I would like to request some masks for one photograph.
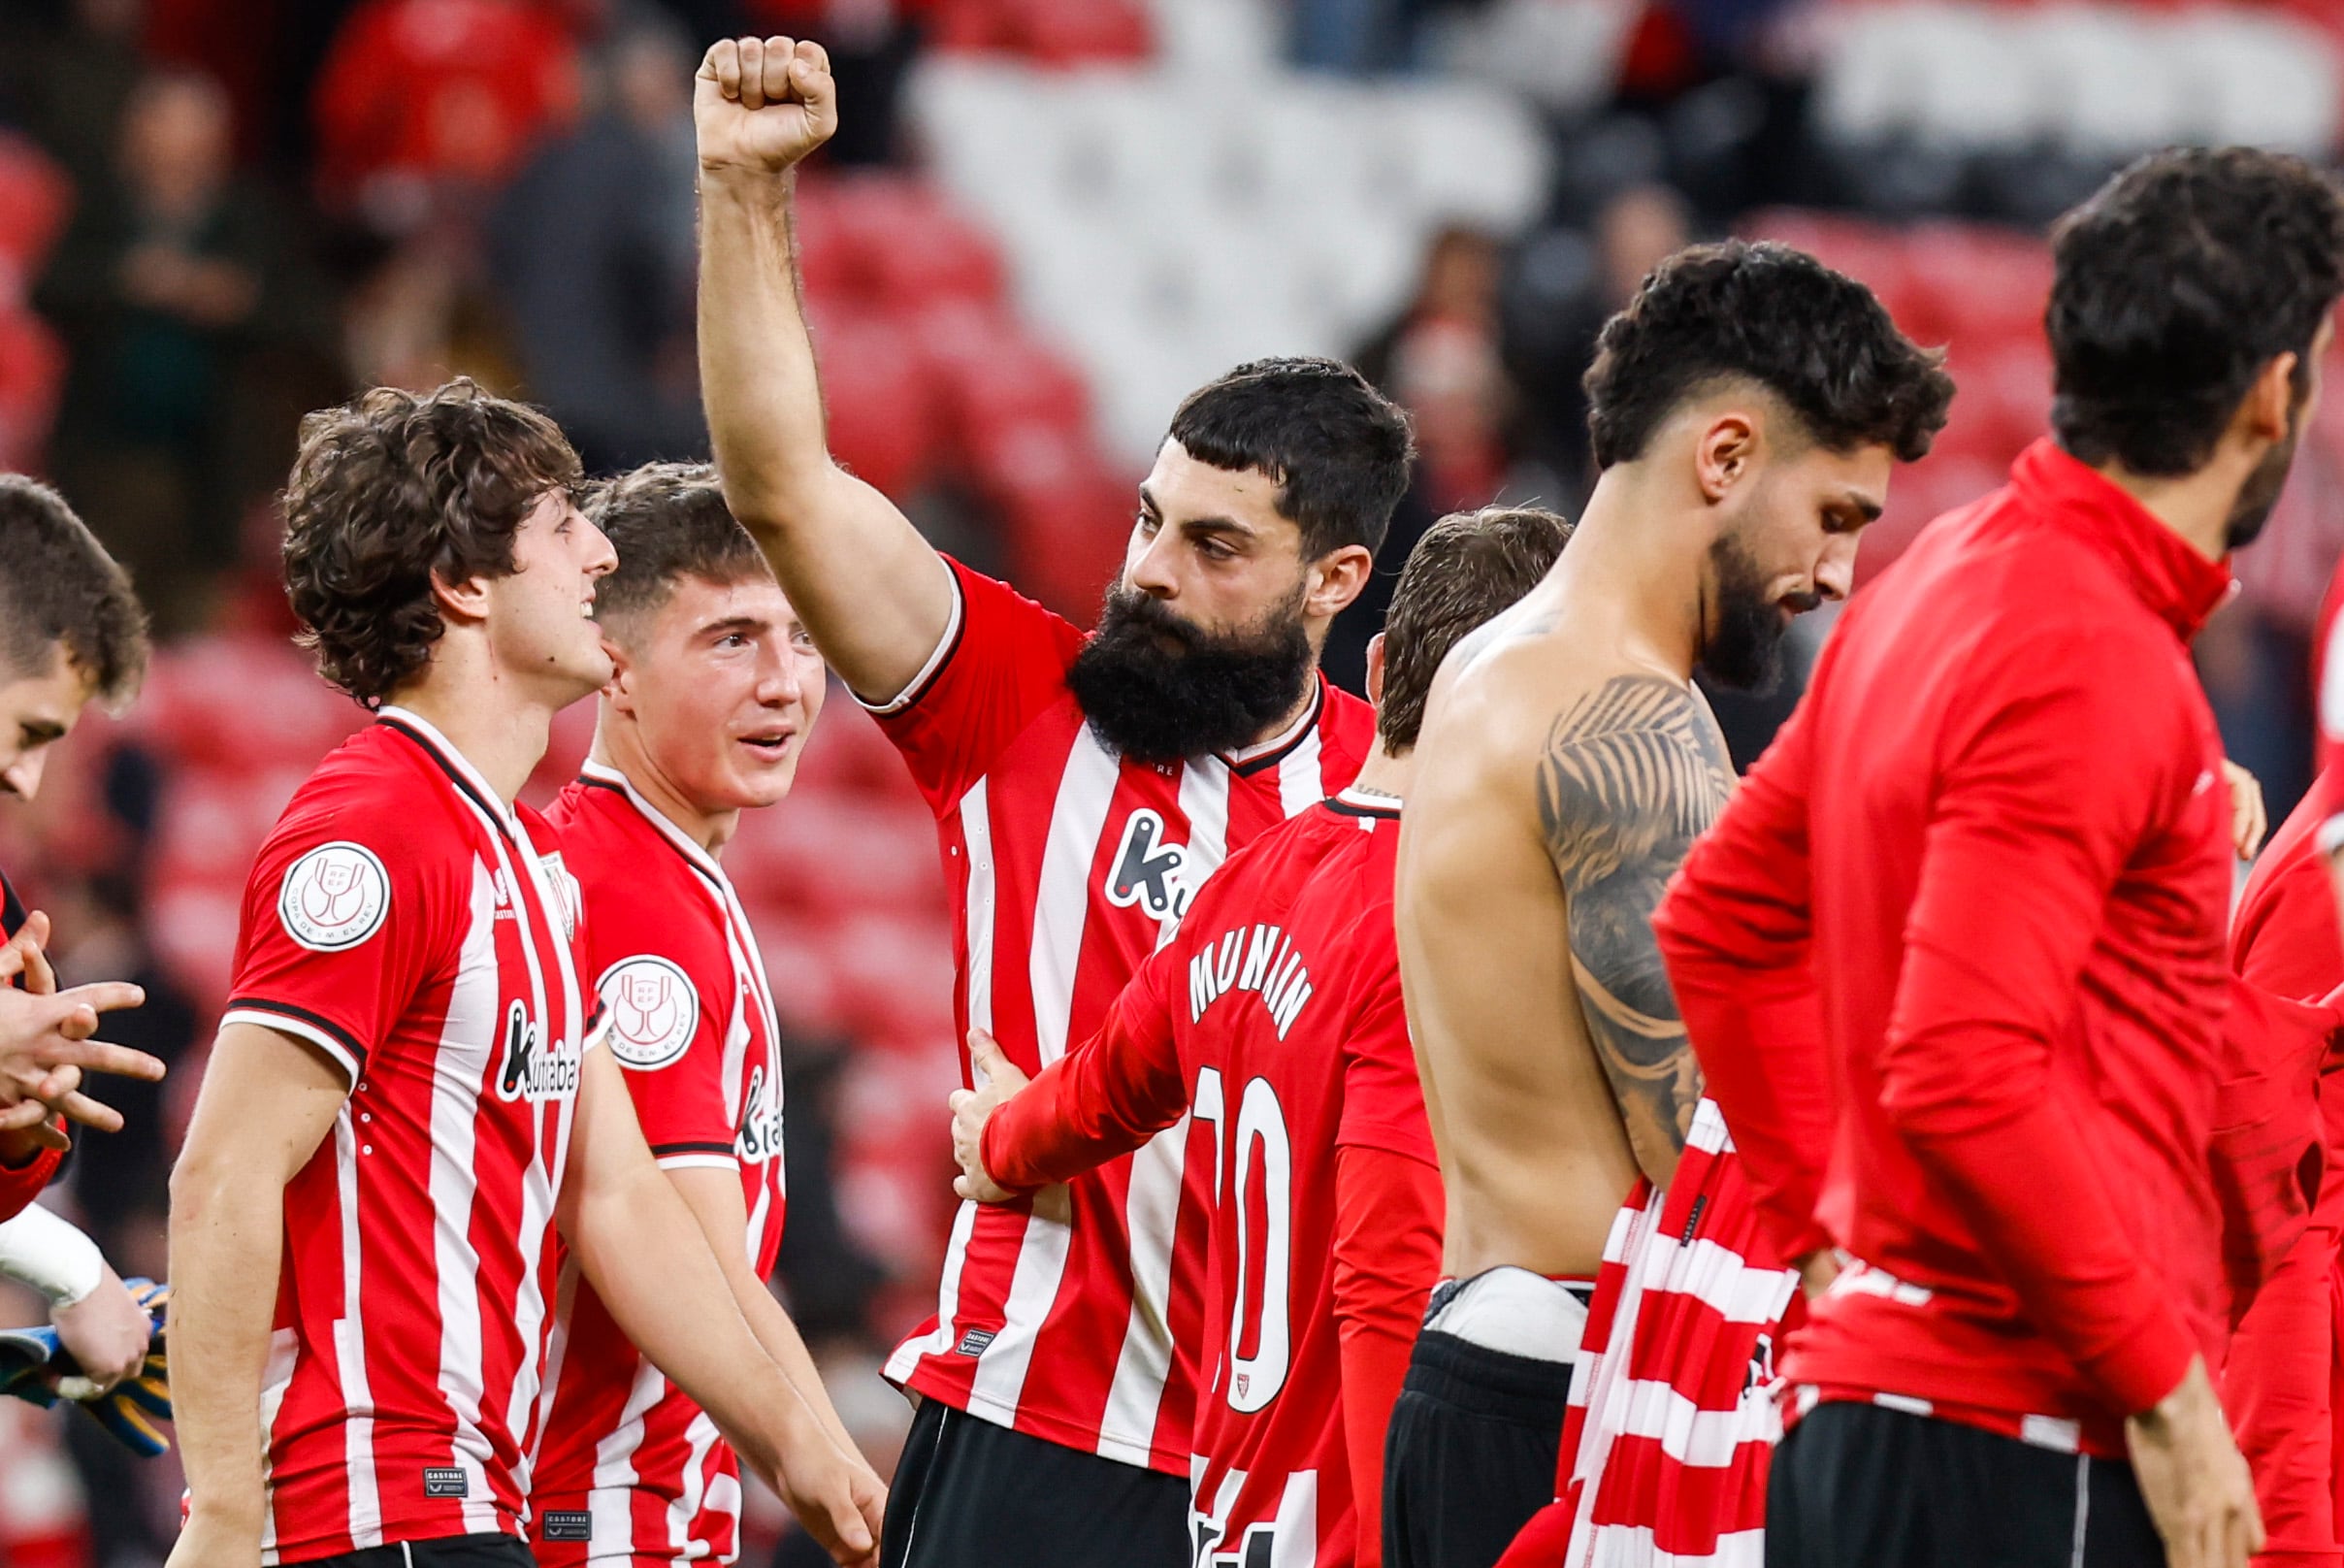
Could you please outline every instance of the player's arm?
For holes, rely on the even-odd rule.
[[[1441,1274],[1445,1218],[1444,1192],[1417,1088],[1395,956],[1386,950],[1345,1038],[1344,1108],[1337,1134],[1333,1302],[1338,1330],[1342,1410],[1352,1494],[1359,1514],[1358,1568],[1377,1568],[1381,1562],[1384,1459],[1390,1416],[1402,1389],[1430,1290]],[[1389,908],[1379,908],[1368,917],[1389,924]]]
[[[1006,1202],[1052,1184],[1062,1182],[1140,1147],[1186,1113],[1188,1100],[1163,985],[1178,964],[1178,945],[1159,949],[1126,985],[1097,1032],[1028,1081],[985,1030],[970,1030],[971,1066],[985,1078],[977,1087],[951,1094],[955,1155],[963,1171],[954,1184],[960,1196],[982,1202]]]
[[[1611,1085],[1640,1169],[1659,1188],[1673,1176],[1703,1087],[1652,930],[1653,911],[1693,842],[1716,819],[1733,787],[1733,768],[1713,720],[1690,686],[1644,673],[1612,676],[1572,702],[1555,720],[1538,762],[1538,800],[1542,833],[1567,897],[1571,964],[1590,1039]]]
[[[0,1225],[0,1274],[39,1291],[48,1300],[60,1342],[98,1392],[108,1391],[144,1366],[151,1339],[150,1319],[86,1234],[58,1215],[36,1203]]]
[[[174,1289],[168,1313],[175,1420],[189,1489],[189,1517],[171,1557],[174,1568],[246,1567],[257,1560],[265,1515],[264,1434],[258,1412],[284,1245],[284,1192],[331,1129],[350,1087],[343,1069],[307,1043],[258,1024],[224,1025],[213,1046],[182,1150],[171,1177],[169,1233]]]
[[[748,1227],[747,1207],[737,1172],[712,1167],[670,1168],[665,1172],[698,1222],[736,1304],[757,1339],[789,1379],[843,1454],[869,1474],[869,1486],[883,1494],[884,1489],[841,1421],[794,1322],[758,1276],[742,1243]]]
[[[1803,709],[1784,728],[1692,851],[1653,917],[1653,930],[1709,1094],[1717,1102],[1741,1153],[1768,1236],[1785,1261],[1808,1260],[1808,1284],[1819,1289],[1831,1274],[1830,1237],[1814,1217],[1834,1130],[1830,1071],[1811,963],[1810,871],[1807,795],[1810,745]]]
[[[912,686],[947,636],[955,610],[955,591],[947,566],[884,494],[840,469],[829,454],[820,384],[802,305],[792,215],[794,168],[831,136],[838,111],[827,57],[818,44],[755,39],[720,42],[707,52],[696,82],[695,110],[700,168],[700,358],[703,401],[728,504],[764,548],[783,588],[829,661],[854,692],[886,702]]]
[[[649,1153],[618,1065],[605,1048],[586,1052],[568,1169],[555,1217],[585,1276],[624,1332],[661,1371],[704,1408],[749,1465],[789,1503],[801,1523],[841,1565],[874,1563],[882,1501],[879,1491],[834,1444],[807,1400],[761,1344],[745,1320],[695,1215]]]
[[[2059,1347],[2111,1406],[2128,1414],[2129,1444],[2152,1516],[2176,1564],[2242,1561],[2223,1539],[2261,1545],[2251,1487],[2196,1343],[2159,1271],[2148,1265],[2112,1203],[2104,1173],[2076,1135],[2066,1081],[2052,1072],[2052,1045],[2067,1029],[2104,906],[2161,790],[2191,787],[2172,778],[2173,718],[2144,713],[2132,696],[2145,650],[2071,628],[2039,634],[2000,649],[2006,699],[1971,721],[1953,746],[1933,805],[1889,1029],[1880,1051],[1881,1104],[1911,1156],[1957,1207],[2035,1328]]]

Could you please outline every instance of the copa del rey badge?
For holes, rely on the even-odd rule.
[[[699,997],[687,974],[671,961],[653,955],[637,955],[610,966],[597,986],[609,1015],[607,1043],[623,1065],[641,1070],[663,1068],[681,1059],[694,1036],[699,1019]]]
[[[370,937],[381,927],[389,906],[389,881],[381,861],[368,848],[350,841],[336,841],[308,852],[288,869],[281,884],[278,904],[279,919],[290,936],[302,946],[323,953],[352,948]]]

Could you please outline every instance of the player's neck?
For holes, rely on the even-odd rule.
[[[1394,757],[1380,738],[1374,749],[1363,763],[1351,785],[1355,790],[1404,800],[1412,783],[1415,765],[1415,750]]]
[[[1698,658],[1704,624],[1702,551],[1692,547],[1677,527],[1670,498],[1646,493],[1656,479],[1628,463],[1607,471],[1598,481],[1570,542],[1542,591],[1550,585],[1573,624],[1574,636],[1611,641],[1621,651],[1641,654],[1688,680]]]
[[[2230,466],[2213,462],[2195,474],[2176,477],[2141,476],[2112,462],[2096,466],[2096,472],[2132,498],[2199,554],[2217,562],[2229,551],[2229,525],[2246,474]]]
[[[389,697],[389,702],[418,715],[437,730],[509,807],[547,750],[553,705],[522,697],[502,683],[451,680],[437,660],[421,678]]]
[[[631,724],[612,721],[606,710],[598,724],[589,759],[623,775],[642,800],[711,857],[718,856],[735,831],[739,816],[738,807],[711,811],[699,808],[656,765]]]
[[[1290,735],[1309,714],[1319,700],[1318,669],[1315,660],[1300,700],[1280,717],[1261,729],[1241,751],[1251,754]]]

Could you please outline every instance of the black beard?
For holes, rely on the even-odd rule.
[[[2295,416],[2291,414],[2290,432],[2286,440],[2271,450],[2244,482],[2225,527],[2225,552],[2244,548],[2258,538],[2268,521],[2284,488],[2296,447],[2297,434]]]
[[[1703,669],[1722,685],[1763,696],[1774,690],[1782,672],[1782,643],[1789,624],[1780,612],[1785,604],[1803,613],[1820,604],[1820,595],[1805,594],[1783,603],[1767,597],[1765,577],[1754,558],[1734,538],[1719,536],[1709,552],[1713,569],[1714,619],[1698,656]]]
[[[1096,630],[1067,670],[1066,682],[1102,744],[1125,759],[1143,763],[1164,763],[1245,748],[1299,704],[1316,663],[1300,613],[1301,589],[1269,612],[1255,629],[1219,634],[1197,627],[1154,598],[1118,585],[1109,590]]]

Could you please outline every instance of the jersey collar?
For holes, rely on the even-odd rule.
[[[1396,820],[1401,816],[1403,801],[1396,798],[1360,790],[1355,787],[1347,787],[1323,802],[1328,809],[1347,815]]]
[[[377,709],[377,721],[403,732],[422,748],[449,778],[451,783],[505,829],[509,836],[519,836],[520,831],[511,807],[448,738],[427,720],[407,708],[386,703]]]
[[[1239,751],[1217,754],[1220,760],[1237,771],[1247,773],[1255,771],[1281,759],[1303,739],[1318,722],[1325,704],[1324,675],[1315,671],[1313,676],[1312,702],[1292,725],[1276,736]]]
[[[714,858],[647,800],[622,772],[605,765],[589,760],[582,765],[580,778],[585,783],[621,794],[641,817],[676,850],[695,869],[719,886],[725,885],[726,880]]]

